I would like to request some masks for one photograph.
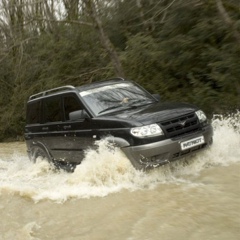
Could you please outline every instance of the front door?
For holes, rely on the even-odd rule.
[[[44,110],[44,127],[47,131],[46,135],[44,139],[45,143],[48,147],[52,155],[55,160],[80,163],[84,156],[85,150],[92,146],[94,140],[92,136],[91,122],[91,118],[79,119],[72,122],[69,118],[69,113],[75,111],[83,109],[83,107],[78,97],[73,93],[67,94],[57,97],[52,97],[44,100],[43,106]]]

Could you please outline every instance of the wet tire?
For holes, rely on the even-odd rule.
[[[73,163],[61,161],[53,161],[53,163],[56,169],[61,170],[63,170],[67,172],[74,172],[75,169],[77,165],[76,163]]]
[[[45,150],[41,148],[34,148],[32,151],[32,155],[31,160],[35,163],[39,157],[40,158],[43,160],[47,160],[45,161],[51,162],[51,160]]]
[[[40,158],[47,161],[51,164],[52,164],[55,169],[58,170],[63,170],[67,172],[74,172],[75,169],[77,164],[75,163],[73,163],[62,161],[53,160],[44,149],[40,148],[34,148],[32,151],[32,155],[31,159],[35,164],[38,158]]]

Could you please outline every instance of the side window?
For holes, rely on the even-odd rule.
[[[64,98],[64,106],[65,120],[69,120],[69,113],[74,111],[81,110],[82,108],[78,100],[73,96],[67,96],[65,97]]]
[[[55,97],[51,98],[47,98],[43,101],[44,117],[44,122],[53,122],[62,121],[62,116],[61,111],[62,113],[61,104],[61,97]]]
[[[41,103],[40,101],[36,101],[36,102],[29,103],[27,106],[27,124],[35,124],[40,123],[40,117]]]

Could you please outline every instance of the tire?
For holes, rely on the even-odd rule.
[[[33,147],[31,158],[31,160],[35,163],[38,158],[41,158],[47,160],[49,162],[51,162],[51,160],[48,155],[46,151],[43,149],[39,147],[35,147],[34,149]]]
[[[75,163],[66,162],[62,161],[53,160],[49,155],[43,148],[39,147],[35,147],[32,151],[31,161],[32,160],[35,164],[38,158],[40,158],[47,161],[51,164],[53,165],[56,170],[64,170],[68,172],[74,172],[75,169],[77,164]]]
[[[74,172],[75,169],[78,164],[69,162],[59,161],[53,161],[53,163],[56,169],[59,170],[63,170],[67,172],[71,172],[70,173]]]

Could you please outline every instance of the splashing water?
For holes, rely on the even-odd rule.
[[[218,166],[227,166],[231,164],[240,162],[240,111],[235,114],[225,117],[221,115],[215,115],[212,121],[214,129],[214,142],[211,148],[193,157],[183,160],[177,161],[153,170],[149,172],[143,172],[135,170],[124,154],[117,148],[109,151],[109,148],[104,140],[98,142],[99,147],[98,151],[89,150],[83,162],[76,168],[74,173],[67,173],[63,171],[57,172],[45,161],[38,161],[34,164],[30,162],[26,155],[21,154],[17,151],[9,157],[0,157],[0,193],[17,194],[32,199],[36,202],[45,199],[49,199],[58,202],[63,202],[71,198],[79,198],[102,197],[112,193],[118,192],[124,189],[131,191],[142,189],[151,189],[160,184],[186,184],[194,187],[194,183],[188,180],[187,176],[197,175],[206,168]]]

